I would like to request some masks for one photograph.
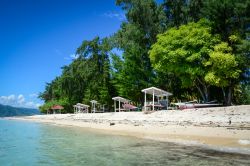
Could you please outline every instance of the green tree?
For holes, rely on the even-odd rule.
[[[249,30],[250,20],[250,0],[205,0],[201,11],[203,16],[211,21],[212,31],[215,34],[220,34],[223,41],[227,42],[232,49],[232,53],[236,56],[237,61],[239,62],[238,65],[241,71],[242,71],[239,80],[242,82],[250,78],[249,71],[250,62],[249,64],[250,55],[249,57],[250,44],[249,37],[250,37],[249,33],[250,29]],[[236,40],[232,40],[233,35]]]
[[[183,24],[186,24],[188,21],[188,4],[186,0],[164,0],[163,4],[161,5],[165,8],[164,9],[167,19],[167,26],[168,28],[173,27],[178,27]],[[191,13],[194,14],[194,11]]]
[[[248,0],[205,0],[204,2],[204,6],[202,9],[203,17],[208,19],[212,22],[212,26],[214,33],[219,34],[222,36],[222,40],[225,41],[229,41],[229,36],[236,34],[234,33],[239,33],[243,39],[246,35],[247,30],[248,32],[248,28],[250,21],[250,1]]]
[[[150,54],[151,61],[155,69],[160,72],[171,73],[176,75],[182,80],[182,86],[191,88],[196,87],[202,98],[205,102],[209,100],[209,88],[212,86],[220,87],[223,91],[224,101],[226,105],[230,106],[234,87],[240,82],[239,78],[242,72],[239,59],[233,52],[233,48],[227,43],[221,41],[218,35],[213,35],[211,32],[211,28],[206,20],[202,20],[197,23],[189,23],[189,24],[180,26],[179,29],[173,28],[158,36],[158,41],[152,47]],[[232,43],[238,40],[236,36],[230,36],[230,42]]]
[[[104,103],[102,104],[108,104],[109,108],[111,105],[111,96],[113,93],[113,87],[110,83],[110,66],[109,57],[110,47],[108,39],[104,38],[103,40],[97,37],[92,40],[88,41],[83,41],[82,45],[78,48],[76,53],[79,57],[77,59],[73,60],[71,64],[62,68],[62,75],[58,77],[46,86],[46,88],[44,92],[40,94],[40,98],[45,99],[45,104],[40,109],[44,111],[54,103],[58,103],[65,107],[65,112],[73,112],[72,105],[81,102],[88,104],[90,100],[94,99]]]
[[[122,23],[121,28],[114,36],[115,47],[122,51],[122,56],[116,56],[113,60],[113,69],[114,69],[112,78],[116,88],[119,95],[126,97],[138,102],[142,102],[143,98],[141,90],[149,86],[153,81],[153,73],[148,53],[149,48],[156,40],[156,35],[164,30],[165,26],[165,16],[162,7],[158,6],[156,2],[152,0],[117,0],[117,5],[121,6],[126,12],[127,21]],[[117,68],[119,63],[122,67]]]
[[[197,23],[188,23],[190,24],[180,26],[179,29],[173,28],[170,29],[164,33],[159,35],[156,43],[152,47],[150,54],[150,58],[154,68],[160,72],[171,73],[179,77],[182,83],[182,87],[196,87],[201,96],[204,101],[209,101],[209,89],[210,85],[205,81],[204,76],[207,72],[207,68],[205,68],[202,64],[206,61],[209,56],[209,52],[213,50],[214,45],[220,42],[219,37],[211,35],[211,29],[206,21],[203,20]]]
[[[209,53],[209,57],[208,61],[204,63],[205,66],[210,68],[209,69],[205,76],[205,79],[209,84],[214,85],[218,87],[221,87],[223,91],[223,95],[224,99],[226,105],[231,105],[232,99],[232,95],[234,86],[238,83],[238,79],[240,75],[241,71],[239,68],[238,63],[235,57],[236,56],[232,54],[232,49],[228,44],[228,43],[223,42],[215,46],[213,51]]]
[[[111,49],[108,38],[101,39],[98,37],[90,41],[84,41],[81,46],[77,49],[77,54],[79,54],[80,58],[85,59],[86,59],[88,64],[87,71],[83,71],[86,76],[86,82],[87,86],[84,93],[85,94],[84,99],[85,102],[87,102],[94,99],[96,100],[100,100],[101,102],[105,102],[105,104],[110,104],[111,102],[112,86],[110,83],[110,69],[109,54]]]
[[[187,12],[188,17],[188,21],[192,21],[197,22],[202,18],[202,9],[204,4],[204,0],[190,0],[185,2],[189,2],[188,5],[188,14]]]

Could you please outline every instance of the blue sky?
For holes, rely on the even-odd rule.
[[[111,35],[119,29],[121,22],[125,19],[124,14],[120,7],[115,5],[115,0],[1,0],[0,3],[0,72],[1,83],[0,90],[0,104],[25,107],[36,107],[43,102],[37,98],[38,93],[44,90],[45,84],[61,74],[61,67],[70,63],[77,47],[79,46],[83,40],[88,40],[98,36],[103,37]]]

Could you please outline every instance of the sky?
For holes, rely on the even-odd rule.
[[[90,40],[97,36],[104,37],[112,35],[119,29],[121,22],[125,20],[124,12],[119,7],[115,5],[115,0],[0,0],[0,90],[0,104],[15,106],[19,107],[36,108],[43,103],[38,97],[39,92],[43,92],[47,82],[51,82],[55,77],[61,75],[61,67],[70,64],[74,58],[75,52],[83,40]]]

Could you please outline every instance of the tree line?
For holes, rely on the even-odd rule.
[[[126,16],[126,20],[122,22],[119,30],[111,36],[104,38],[97,37],[92,40],[84,40],[76,51],[77,59],[73,60],[71,64],[62,67],[62,74],[51,82],[46,84],[45,90],[39,96],[45,103],[40,108],[41,111],[45,111],[55,104],[64,105],[64,112],[73,112],[72,105],[79,103],[89,104],[90,100],[96,100],[104,104],[111,110],[113,102],[111,98],[114,96],[122,96],[133,101],[138,105],[143,104],[143,95],[140,90],[151,86],[155,86],[166,90],[174,94],[170,100],[173,102],[179,101],[198,100],[204,102],[215,100],[226,105],[237,104],[250,104],[249,70],[250,62],[250,0],[165,0],[160,3],[153,0],[116,0],[116,5],[120,6],[124,11]],[[120,54],[114,50],[119,50]]]

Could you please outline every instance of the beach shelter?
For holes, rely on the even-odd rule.
[[[172,95],[172,93],[166,91],[155,87],[151,87],[149,88],[143,89],[142,92],[144,92],[145,96],[144,97],[144,108],[146,111],[148,107],[149,108],[152,107],[152,111],[155,111],[155,108],[161,108],[165,107],[160,103],[164,103],[164,106],[165,104],[167,108],[168,102],[168,97]],[[153,96],[152,98],[152,102],[147,102],[147,94],[149,94]],[[157,97],[157,101],[155,101],[155,97]],[[161,101],[158,99],[162,98],[162,100]]]
[[[100,108],[100,112],[105,112],[105,105],[107,104],[102,104]]]
[[[74,113],[88,113],[88,108],[91,106],[79,103],[75,104],[77,105],[73,105],[74,111]]]
[[[94,114],[97,110],[97,106],[98,102],[96,100],[92,100],[90,101],[91,105],[91,112],[94,112]]]
[[[119,113],[121,111],[123,110],[127,110],[120,104],[124,103],[122,104],[128,104],[130,100],[124,98],[119,96],[115,97],[113,97],[112,100],[114,100],[114,110],[116,113],[117,109]],[[116,106],[117,103],[118,101],[118,108],[116,107],[117,105]]]
[[[56,110],[59,110],[61,114],[61,110],[65,108],[60,105],[55,105],[50,108],[53,110],[53,114],[57,113],[56,112]]]
[[[90,101],[91,105],[91,112],[96,113],[104,113],[105,111],[105,105],[107,104],[102,104],[97,102],[96,100],[92,100]]]

